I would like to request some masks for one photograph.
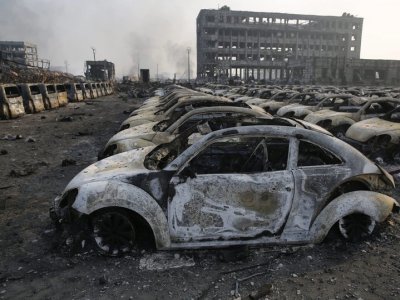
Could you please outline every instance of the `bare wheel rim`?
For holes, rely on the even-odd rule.
[[[366,215],[362,214],[353,214],[343,218],[339,220],[339,229],[341,233],[345,238],[353,241],[357,241],[362,239],[370,235],[373,231],[375,227],[375,221],[370,217]]]
[[[119,212],[106,212],[93,218],[93,234],[96,245],[103,253],[114,256],[126,253],[133,248],[136,236],[134,226],[128,216]]]

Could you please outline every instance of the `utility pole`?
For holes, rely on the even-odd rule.
[[[158,63],[157,65],[156,77],[156,81],[159,81],[158,72]]]
[[[94,61],[96,61],[96,56],[95,58],[96,50],[94,47],[91,47],[91,48],[93,52]]]
[[[68,72],[68,65],[69,65],[67,60],[64,61],[66,72],[67,74]]]
[[[138,70],[138,81],[140,81],[140,53],[138,53],[138,62],[137,66]]]
[[[190,83],[190,49],[191,51],[190,47],[187,48],[188,58],[188,83]]]

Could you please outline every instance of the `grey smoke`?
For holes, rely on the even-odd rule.
[[[185,18],[175,19],[171,17],[176,7],[154,0],[150,0],[145,3],[138,1],[127,1],[89,0],[84,1],[70,0],[0,0],[0,40],[21,40],[37,44],[40,57],[50,59],[52,66],[60,66],[64,69],[64,61],[68,61],[68,69],[75,74],[82,74],[84,70],[84,61],[93,58],[91,47],[96,47],[96,60],[106,59],[115,63],[118,76],[137,74],[137,63],[142,68],[149,68],[152,76],[155,76],[157,63],[159,67],[159,73],[172,77],[174,72],[180,77],[187,71],[187,47],[195,48],[194,40],[195,28],[195,17],[188,22]],[[192,77],[194,72],[195,51],[191,51]],[[183,31],[180,27],[182,20],[186,23]],[[188,29],[194,33],[189,36],[185,33]],[[164,5],[165,9],[156,9]]]

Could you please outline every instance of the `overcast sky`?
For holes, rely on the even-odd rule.
[[[344,11],[364,19],[361,54],[362,58],[400,59],[400,32],[398,24],[400,5],[400,0],[333,0],[329,1],[319,0],[236,0],[217,1],[209,0],[141,0],[0,0],[0,40],[23,40],[37,44],[40,56],[51,60],[52,66],[64,66],[64,62],[68,60],[69,70],[75,74],[82,74],[85,60],[92,59],[92,46],[96,48],[96,59],[106,59],[115,63],[117,75],[121,76],[132,72],[136,73],[138,60],[141,67],[150,69],[151,74],[155,74],[158,63],[160,73],[177,73],[178,79],[186,69],[187,59],[187,47],[191,47],[191,61],[195,73],[196,37],[195,24],[197,15],[200,9],[205,8],[216,9],[220,6],[227,5],[233,10],[239,10],[329,15],[341,16]]]

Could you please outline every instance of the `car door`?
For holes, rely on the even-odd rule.
[[[312,221],[315,216],[325,204],[324,201],[330,194],[337,184],[343,180],[349,174],[351,170],[343,164],[340,158],[328,150],[306,140],[297,140],[298,148],[297,166],[293,170],[295,181],[295,193],[294,198],[297,200],[293,203],[292,212],[289,218],[286,226],[289,230],[292,236],[297,233],[300,235],[307,232]]]
[[[261,234],[276,235],[283,226],[291,208],[294,190],[294,181],[292,173],[287,168],[289,157],[289,140],[263,137],[240,137],[228,137],[220,139],[210,144],[192,158],[185,168],[172,178],[171,185],[173,192],[168,204],[168,215],[171,237],[172,241],[198,241],[206,239],[216,239],[253,238]]]

